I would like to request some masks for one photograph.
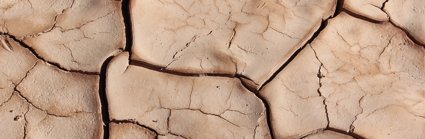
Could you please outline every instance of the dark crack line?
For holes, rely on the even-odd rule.
[[[80,73],[80,74],[91,75],[98,75],[98,73],[96,72],[90,72],[78,70],[67,69],[63,67],[58,63],[50,61],[47,60],[42,57],[36,53],[35,49],[34,49],[22,41],[18,39],[14,36],[6,33],[0,33],[0,35],[3,35],[8,37],[16,42],[22,47],[23,47],[29,50],[37,59],[41,60],[46,63],[50,65],[52,65],[60,70],[67,72]]]

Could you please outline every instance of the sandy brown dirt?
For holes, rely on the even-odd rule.
[[[56,139],[61,138],[74,139],[252,139],[425,139],[425,2],[421,0],[115,0],[0,0],[0,128],[1,138],[12,139]]]

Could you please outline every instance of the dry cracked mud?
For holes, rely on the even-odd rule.
[[[419,0],[174,0],[0,0],[0,128],[1,138],[14,139],[54,139],[58,138],[81,139],[215,139],[397,139],[424,139],[425,133],[425,2]]]

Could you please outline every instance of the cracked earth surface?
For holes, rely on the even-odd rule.
[[[207,139],[211,138],[236,139],[242,138],[263,139],[290,139],[294,138],[317,139],[421,139],[425,137],[425,2],[420,0],[211,0],[1,0],[0,5],[0,86],[0,131],[6,139],[32,138],[36,139],[55,138],[89,139],[98,138],[123,139]]]

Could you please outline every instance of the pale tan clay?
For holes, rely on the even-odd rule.
[[[94,114],[84,113],[76,113],[72,115],[63,117],[64,116],[57,116],[49,114],[39,109],[31,106],[26,116],[28,122],[27,129],[27,138],[58,139],[56,138],[79,139],[98,139],[103,138],[103,132],[101,120],[99,116]]]
[[[425,1],[421,0],[0,0],[0,138],[13,139],[243,139],[425,139]]]
[[[0,138],[15,139],[19,139],[24,137],[25,135],[25,127],[27,123],[26,124],[25,116],[28,111],[29,107],[29,106],[22,98],[17,95],[11,95],[10,99],[6,102],[1,104],[0,107],[0,130],[2,133],[2,137]]]
[[[48,61],[56,64],[65,69],[98,73],[103,62],[106,58],[118,52],[119,48],[123,48],[123,39],[124,33],[119,1],[105,0],[12,0],[8,0],[0,4],[0,27],[0,31],[14,36],[23,41],[34,49],[40,57]]]
[[[424,95],[425,89],[425,48],[412,42],[403,31],[389,23],[376,24],[352,17],[344,13],[342,13],[330,21],[329,25],[322,32],[311,44],[316,53],[319,60],[323,65],[320,69],[320,76],[324,76],[320,79],[321,86],[319,92],[324,96],[330,123],[330,127],[355,133],[366,138],[388,139],[411,138],[421,138],[425,137],[425,99]]]
[[[111,124],[110,125],[110,139],[155,139],[157,135],[152,131],[148,129],[135,124],[125,123],[113,123]]]
[[[332,0],[322,0],[306,1],[288,0],[284,1],[272,0],[261,1],[257,0],[206,1],[202,0],[133,0],[130,5],[133,31],[133,47],[131,59],[142,61],[174,71],[190,73],[217,73],[233,75],[240,74],[252,80],[250,83],[252,87],[259,87],[297,50],[306,43],[306,42],[320,26],[322,20],[332,15],[336,2]]]
[[[222,77],[189,77],[173,75],[150,70],[133,65],[128,65],[128,53],[123,53],[113,59],[108,66],[107,77],[107,95],[109,106],[110,116],[112,120],[129,120],[133,119],[139,123],[155,130],[158,134],[163,136],[172,135],[187,138],[270,138],[265,118],[265,108],[260,99],[241,85],[240,80],[232,78]]]
[[[354,13],[368,18],[373,20],[380,21],[388,21],[389,19],[388,15],[381,9],[384,5],[384,3],[388,0],[344,0],[344,3],[343,8],[349,11]]]

